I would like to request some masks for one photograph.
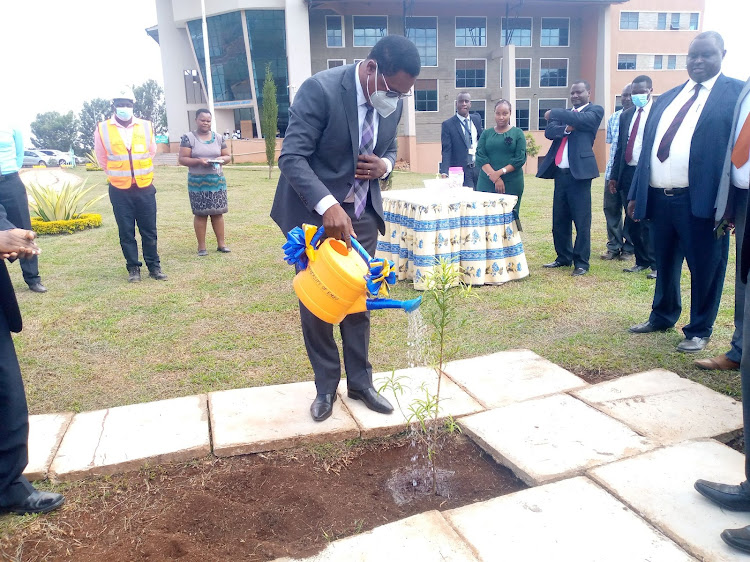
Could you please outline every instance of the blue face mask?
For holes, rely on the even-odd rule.
[[[133,113],[133,107],[116,107],[115,112],[116,116],[122,121],[128,121],[132,119]]]
[[[649,94],[632,94],[631,99],[634,105],[639,108],[643,108],[647,105]]]

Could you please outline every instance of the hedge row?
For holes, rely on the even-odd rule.
[[[33,230],[38,234],[42,235],[65,234],[71,234],[76,231],[99,227],[102,223],[102,218],[100,214],[90,213],[80,215],[75,219],[44,222],[37,217],[31,217],[31,225]]]

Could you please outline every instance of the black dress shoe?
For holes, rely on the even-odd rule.
[[[554,261],[543,265],[544,268],[551,268],[568,267],[571,265],[569,264],[565,264],[556,260]]]
[[[393,411],[393,407],[387,399],[377,393],[373,387],[361,390],[349,389],[348,392],[348,397],[352,399],[363,401],[368,408],[379,413],[389,414]]]
[[[676,347],[677,351],[688,353],[696,353],[702,351],[707,345],[710,340],[710,337],[701,337],[695,336],[695,337],[683,339]]]
[[[631,326],[628,331],[632,333],[650,333],[660,331],[665,331],[669,328],[659,328],[647,321],[647,322]]]
[[[318,394],[312,404],[310,410],[312,418],[316,421],[320,422],[328,418],[332,414],[333,404],[336,400],[336,393],[330,394]]]
[[[33,292],[40,293],[45,293],[47,292],[47,288],[40,282],[36,282],[29,285],[29,290]]]
[[[742,485],[728,485],[699,479],[695,482],[694,487],[699,493],[719,506],[732,511],[740,511],[745,512],[750,511],[750,492],[745,490]],[[747,536],[750,540],[750,535]]]
[[[652,272],[647,274],[646,277],[648,279],[657,279],[657,274],[658,276],[657,270],[653,270],[652,268]]]
[[[633,267],[623,269],[623,272],[632,273],[640,272],[645,270],[648,269],[647,267],[638,265],[631,266]]]
[[[589,270],[583,268],[577,267],[572,271],[571,276],[580,276],[585,275],[588,271]]]
[[[21,502],[17,504],[8,506],[0,506],[0,513],[12,513],[20,515],[41,513],[45,513],[59,508],[64,502],[64,498],[61,494],[37,490],[33,490],[30,495]]]
[[[750,526],[738,529],[726,529],[721,533],[721,537],[726,544],[744,552],[750,553]]]

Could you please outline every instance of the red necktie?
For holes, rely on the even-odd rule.
[[[568,140],[568,135],[565,135],[562,139],[560,146],[559,146],[555,156],[555,165],[559,167],[560,163],[562,162],[563,154],[566,145]],[[573,108],[572,111],[577,112],[577,109]]]
[[[634,123],[626,146],[625,155],[625,160],[626,164],[632,161],[633,157],[633,151],[634,145],[638,130],[639,124],[643,109],[639,107],[636,119]]]
[[[746,118],[744,124],[736,141],[732,152],[731,159],[732,162],[736,168],[740,168],[750,160],[750,113]]]
[[[694,94],[680,109],[665,133],[661,141],[657,151],[657,157],[661,163],[663,162],[669,157],[671,144],[676,134],[676,133],[689,110],[697,98],[702,84],[696,84],[694,88]]]

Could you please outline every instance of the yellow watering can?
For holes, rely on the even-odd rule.
[[[352,250],[348,249],[344,241],[324,237],[325,233],[323,227],[304,225],[291,230],[283,247],[286,261],[299,269],[293,283],[294,291],[306,308],[323,321],[333,324],[341,322],[348,314],[387,308],[401,308],[409,313],[421,305],[422,296],[405,302],[387,298],[389,285],[395,284],[396,278],[393,263],[388,260],[373,259],[355,239],[351,238]]]

